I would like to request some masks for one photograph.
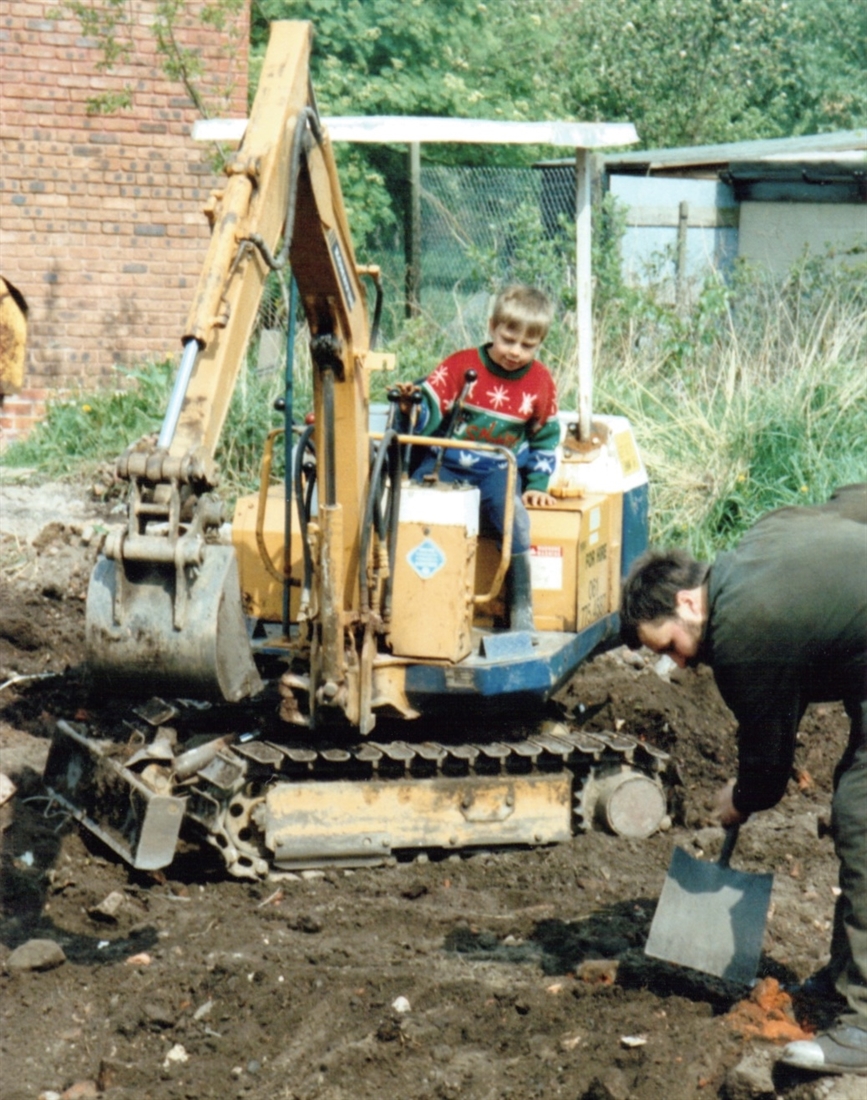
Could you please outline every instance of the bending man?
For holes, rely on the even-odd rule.
[[[723,826],[744,822],[751,813],[772,807],[782,798],[792,769],[798,727],[808,703],[842,700],[851,722],[849,743],[835,771],[831,826],[841,870],[829,964],[810,980],[811,987],[841,994],[848,1006],[832,1028],[811,1040],[789,1043],[781,1057],[782,1063],[821,1073],[851,1073],[867,1076],[867,485],[853,485],[837,491],[827,505],[783,508],[766,515],[749,530],[735,550],[720,553],[710,566],[695,561],[684,551],[648,552],[635,563],[623,590],[620,631],[627,645],[669,655],[681,667],[702,662],[711,666],[720,694],[738,721],[738,776],[719,792],[717,805]]]

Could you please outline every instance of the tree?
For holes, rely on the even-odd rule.
[[[480,3],[474,0],[322,0],[257,0],[252,19],[253,54],[264,52],[269,21],[290,18],[311,20],[315,29],[311,76],[322,115],[418,115],[517,120],[563,117],[559,89],[546,80],[536,61],[542,40],[550,33],[538,3]],[[400,223],[406,198],[406,151],[388,146],[342,147],[337,149],[344,194],[356,237],[363,238],[389,233]],[[522,163],[539,152],[463,146],[458,148],[439,145],[422,149],[427,163]],[[502,39],[504,13],[508,15],[508,39]]]
[[[867,123],[867,5],[861,0],[545,0],[273,0],[255,0],[252,29],[253,50],[262,50],[272,18],[305,18],[314,22],[313,81],[323,114],[395,114],[528,119],[628,120],[636,124],[643,146],[670,146],[789,136]],[[357,234],[394,227],[401,211],[405,173],[401,150],[373,147],[337,150]],[[528,163],[541,150],[511,147],[426,147],[422,148],[426,163]]]
[[[462,0],[252,0],[250,90],[254,90],[272,19],[311,19],[315,30],[311,77],[323,115],[437,115],[514,120],[563,118],[634,122],[644,146],[670,146],[786,136],[867,125],[867,5],[861,0]],[[201,93],[202,66],[194,50],[184,47],[178,30],[190,17],[219,26],[239,11],[248,0],[63,0],[60,10],[75,16],[103,53],[97,68],[109,70],[129,61],[133,45],[129,29],[143,3],[156,12],[152,27],[159,62],[169,78],[181,82],[203,115],[212,113]],[[337,150],[345,194],[356,237],[391,234],[400,223],[406,198],[404,150],[382,146],[342,147]],[[524,147],[456,146],[424,146],[425,161],[446,164],[524,164],[548,152]],[[112,110],[129,104],[132,89],[94,99],[93,110]]]
[[[569,84],[569,106],[573,113],[608,119],[629,119],[635,123],[644,146],[672,146],[786,136],[865,124],[867,113],[867,6],[857,0],[610,0],[584,0],[579,4],[561,3],[557,17],[563,41],[570,45],[559,60],[562,79]]]
[[[147,22],[159,66],[169,80],[179,82],[202,116],[207,118],[212,112],[209,105],[212,97],[219,103],[231,93],[227,88],[214,97],[203,88],[205,73],[201,56],[195,48],[184,44],[183,29],[185,22],[193,26],[204,25],[221,31],[232,25],[246,6],[246,0],[153,0],[62,0],[53,14],[55,18],[72,17],[80,23],[83,35],[97,45],[101,56],[94,66],[98,72],[114,73],[140,59],[133,28]],[[134,97],[133,85],[126,83],[119,90],[103,93],[88,100],[88,113],[105,114],[131,107]]]
[[[790,132],[794,134],[863,127],[867,122],[867,6],[860,0],[793,0],[793,23],[792,50],[785,93],[790,107]]]

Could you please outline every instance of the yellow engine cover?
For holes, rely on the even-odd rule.
[[[531,566],[534,621],[537,630],[576,631],[593,624],[616,608],[619,597],[619,574],[622,533],[622,494],[587,494],[559,501],[555,508],[528,508],[531,524]],[[488,589],[499,559],[499,551],[490,539],[481,539],[479,549],[476,588],[480,593]],[[504,607],[496,605],[488,611],[505,613]],[[480,625],[489,625],[483,613],[477,620]]]

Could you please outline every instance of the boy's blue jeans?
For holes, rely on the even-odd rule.
[[[501,544],[502,541],[505,513],[505,499],[507,480],[507,469],[494,468],[482,473],[472,469],[456,469],[443,462],[439,472],[439,480],[445,483],[465,483],[480,489],[480,526],[482,533],[493,533]],[[511,555],[527,553],[530,548],[530,522],[528,513],[518,493],[516,493],[512,536]],[[413,481],[421,482],[426,474],[433,472],[437,456],[431,454],[425,457],[413,475]]]

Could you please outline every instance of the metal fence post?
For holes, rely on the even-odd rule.
[[[411,142],[408,147],[410,190],[405,227],[406,277],[405,287],[406,301],[405,311],[408,318],[417,317],[420,311],[421,273],[421,193],[420,142]]]

